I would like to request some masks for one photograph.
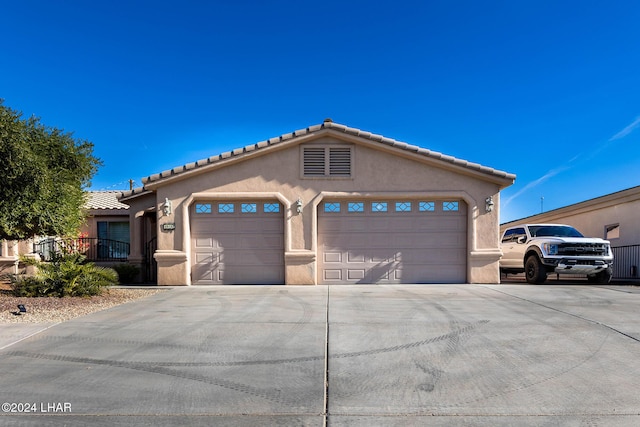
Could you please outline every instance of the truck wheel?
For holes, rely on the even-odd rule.
[[[540,284],[545,282],[547,278],[547,274],[546,270],[536,255],[530,255],[527,259],[525,263],[525,274],[527,282],[531,284]]]
[[[600,272],[592,276],[588,276],[587,278],[589,283],[606,284],[610,283],[612,276],[612,270],[611,268],[607,268],[607,269]]]

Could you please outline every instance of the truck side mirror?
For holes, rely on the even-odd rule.
[[[527,239],[526,236],[521,236],[517,238],[517,242],[518,244],[522,244],[526,242]]]

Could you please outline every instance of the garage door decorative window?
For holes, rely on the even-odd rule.
[[[218,206],[218,212],[221,213],[234,213],[234,204],[232,203],[220,203]]]
[[[456,201],[445,201],[447,202],[443,202],[443,211],[447,212],[448,211],[458,211],[458,202]]]
[[[280,211],[280,204],[278,203],[264,203],[264,204],[263,208],[265,213],[279,213]]]
[[[349,202],[348,205],[348,212],[364,212],[364,203],[362,202]]]
[[[419,202],[419,211],[424,212],[431,212],[435,211],[435,202],[429,201],[423,201]]]
[[[340,203],[334,202],[328,202],[324,203],[324,210],[325,212],[334,213],[340,212]]]
[[[256,213],[257,211],[257,204],[255,203],[242,203],[241,206],[241,212],[244,213]]]
[[[210,203],[197,203],[195,206],[195,210],[196,214],[209,214],[212,212],[211,205]]]
[[[373,202],[372,205],[372,212],[387,212],[388,208],[388,206],[387,202]]]
[[[411,202],[396,202],[395,207],[396,212],[411,212],[412,209]]]

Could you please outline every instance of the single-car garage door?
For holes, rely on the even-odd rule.
[[[227,202],[196,202],[191,209],[192,284],[284,284],[284,261],[283,210],[281,205],[274,201],[247,201]]]
[[[461,200],[380,200],[362,201],[326,200],[319,204],[318,222],[319,282],[324,284],[345,283],[377,283],[382,284],[405,283],[466,283],[467,235],[467,205]]]

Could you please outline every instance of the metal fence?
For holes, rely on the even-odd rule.
[[[640,245],[631,245],[627,246],[611,247],[614,256],[613,275],[614,279],[640,279]]]
[[[130,247],[129,243],[115,240],[95,238],[86,238],[66,239],[50,238],[34,244],[34,252],[38,253],[43,261],[50,261],[55,254],[66,253],[78,253],[86,256],[88,261],[118,261],[127,260]]]

